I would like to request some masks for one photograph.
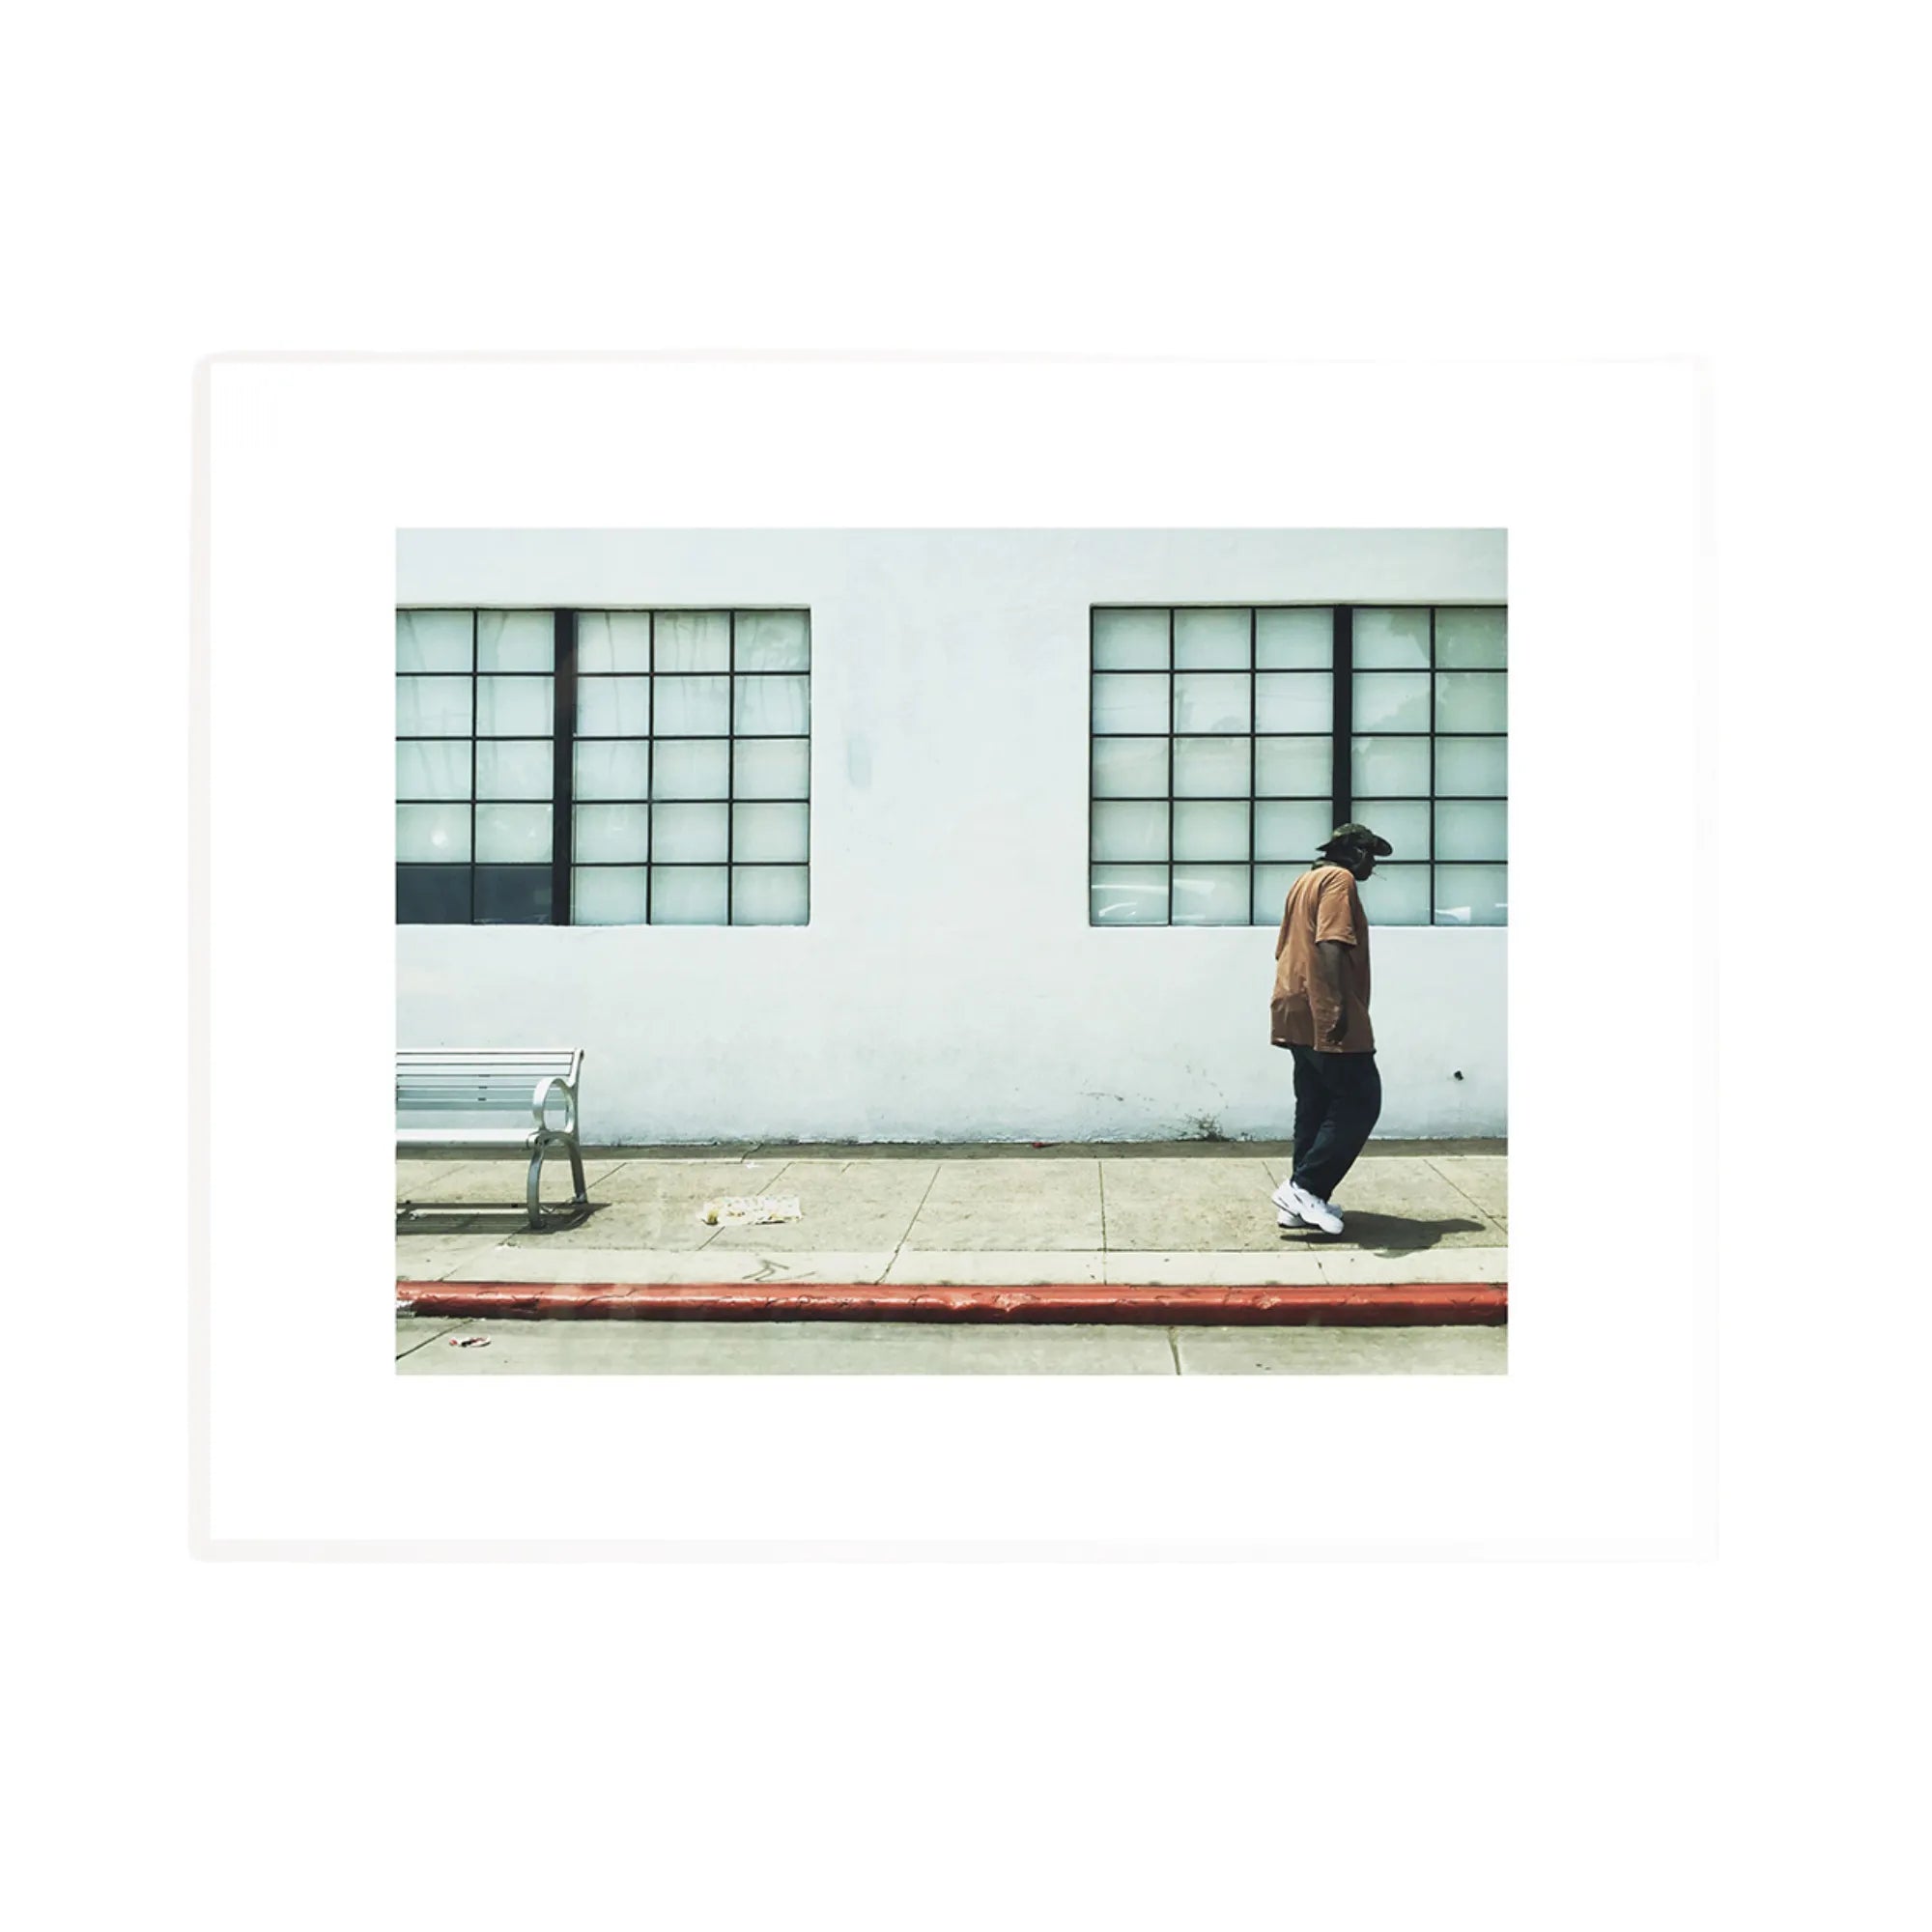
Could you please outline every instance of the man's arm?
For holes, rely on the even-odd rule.
[[[1346,966],[1347,944],[1338,940],[1320,940],[1315,949],[1314,1013],[1318,1049],[1341,1050],[1347,1035]]]

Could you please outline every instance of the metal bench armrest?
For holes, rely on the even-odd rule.
[[[577,1105],[575,1090],[572,1084],[561,1076],[550,1075],[538,1082],[532,1096],[532,1111],[538,1129],[545,1132],[559,1132],[573,1138],[577,1130]],[[554,1091],[563,1096],[566,1108],[566,1118],[561,1129],[553,1129],[547,1120],[547,1104]]]

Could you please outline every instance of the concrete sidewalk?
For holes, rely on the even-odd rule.
[[[1494,1284],[1507,1282],[1506,1145],[1501,1141],[1374,1142],[1335,1194],[1345,1235],[1278,1229],[1269,1195],[1291,1167],[1287,1143],[1190,1142],[1124,1145],[811,1146],[741,1145],[585,1151],[589,1212],[570,1226],[529,1231],[520,1207],[524,1168],[517,1161],[398,1161],[397,1280],[413,1283],[631,1284],[824,1283],[1002,1288],[1042,1284],[1223,1287]],[[707,1199],[739,1196],[796,1197],[800,1220],[751,1226],[705,1226],[699,1213]],[[569,1200],[568,1163],[545,1164],[545,1203]]]
[[[1499,1376],[1507,1374],[1508,1331],[1501,1325],[1418,1327],[1194,1326],[831,1321],[773,1321],[454,1320],[404,1315],[396,1321],[396,1373],[411,1376],[1134,1376],[1165,1378],[1208,1376]]]

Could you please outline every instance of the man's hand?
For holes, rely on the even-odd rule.
[[[1314,1001],[1318,1050],[1338,1051],[1343,1050],[1348,1029],[1346,983],[1346,946],[1337,940],[1322,940],[1316,943],[1315,959],[1318,998]]]

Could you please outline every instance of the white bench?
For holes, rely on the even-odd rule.
[[[582,1049],[514,1050],[415,1049],[396,1053],[397,1152],[529,1156],[526,1203],[531,1229],[545,1225],[539,1195],[540,1169],[547,1153],[567,1152],[576,1187],[571,1210],[588,1208],[578,1131]],[[551,1117],[560,1109],[560,1122]]]

